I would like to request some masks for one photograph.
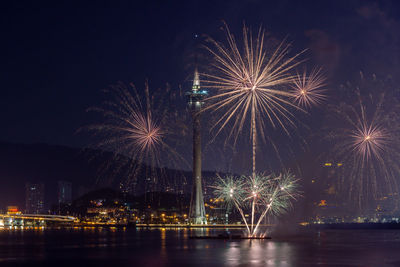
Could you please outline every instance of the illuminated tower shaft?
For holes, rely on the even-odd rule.
[[[205,208],[204,203],[202,187],[201,166],[201,117],[200,112],[203,104],[203,100],[207,95],[207,91],[200,91],[200,84],[199,75],[196,69],[195,71],[193,85],[192,90],[186,93],[188,97],[188,103],[192,113],[193,123],[193,184],[190,207],[189,215],[189,219],[191,223],[198,224],[206,224]]]

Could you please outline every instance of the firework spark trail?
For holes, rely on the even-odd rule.
[[[321,69],[313,69],[308,76],[306,70],[301,74],[297,73],[292,86],[292,92],[295,102],[300,106],[307,108],[318,105],[326,98],[325,92],[326,78],[322,73]]]
[[[358,100],[355,105],[351,105],[343,103],[336,107],[331,107],[334,113],[341,122],[340,126],[332,131],[330,137],[334,143],[333,151],[335,160],[344,164],[343,169],[344,173],[340,179],[340,185],[347,185],[350,198],[356,198],[360,207],[373,197],[375,199],[386,194],[392,194],[398,192],[396,178],[400,173],[400,148],[398,140],[400,136],[399,117],[397,110],[391,111],[391,104],[386,104],[387,100],[384,94],[377,96],[373,96],[363,97],[357,89],[356,94]]]
[[[204,110],[223,111],[222,115],[218,120],[214,127],[218,127],[217,134],[230,123],[233,123],[232,131],[230,131],[229,138],[233,136],[236,143],[239,134],[243,129],[247,116],[250,115],[252,150],[252,174],[255,175],[256,142],[258,133],[264,137],[265,120],[269,121],[273,127],[281,126],[285,132],[289,134],[286,124],[295,125],[292,109],[303,110],[292,101],[293,94],[287,89],[295,78],[290,72],[302,62],[296,60],[303,52],[292,56],[288,56],[290,46],[283,41],[269,54],[265,42],[265,31],[260,28],[255,39],[251,32],[244,25],[243,32],[243,51],[240,50],[233,35],[225,24],[228,47],[210,38],[209,41],[214,48],[206,47],[215,60],[213,67],[218,74],[203,74],[208,88],[216,90],[216,94],[206,99],[209,104]]]
[[[218,198],[223,199],[225,203],[233,203],[241,215],[243,221],[247,228],[249,237],[255,237],[261,221],[269,214],[276,216],[285,212],[291,207],[291,200],[296,200],[296,197],[301,195],[299,194],[297,181],[290,172],[286,172],[277,177],[271,175],[267,176],[261,175],[244,176],[237,178],[229,176],[224,179],[218,176],[218,180],[214,188],[214,192]],[[244,214],[244,209],[250,206],[251,217],[250,227]],[[257,213],[261,213],[255,225],[254,222]]]
[[[287,173],[282,174],[276,178],[270,180],[270,185],[268,188],[267,194],[264,196],[263,201],[267,208],[262,212],[254,229],[253,235],[255,235],[261,222],[268,213],[268,212],[272,212],[276,215],[281,214],[286,211],[291,207],[291,200],[296,200],[300,196],[300,192],[298,190],[298,182],[290,172],[285,172]]]
[[[104,103],[104,107],[89,109],[94,111],[99,112],[105,117],[105,122],[100,124],[91,125],[87,127],[88,130],[101,137],[101,141],[95,145],[101,149],[111,151],[115,154],[114,159],[120,161],[121,155],[124,155],[127,159],[126,166],[117,168],[128,168],[126,183],[136,182],[137,176],[142,165],[147,165],[145,171],[148,179],[156,179],[158,176],[156,168],[163,168],[161,152],[163,156],[168,155],[170,161],[178,161],[185,162],[176,151],[169,146],[166,142],[166,137],[170,135],[170,129],[164,125],[169,122],[168,114],[162,110],[162,103],[154,104],[154,95],[150,95],[148,83],[145,84],[144,95],[140,95],[132,83],[129,88],[121,83],[111,86],[111,93],[112,99]],[[155,109],[156,105],[160,110]]]
[[[215,186],[211,186],[214,188],[214,193],[218,199],[223,199],[225,204],[226,202],[228,204],[233,203],[236,208],[239,212],[244,222],[249,233],[251,232],[243,211],[243,209],[241,206],[243,203],[245,194],[244,187],[245,184],[243,180],[243,177],[237,178],[230,176],[223,178],[217,175],[217,182]]]

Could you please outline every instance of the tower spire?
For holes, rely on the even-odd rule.
[[[198,70],[196,66],[194,73],[194,78],[193,82],[192,91],[196,91],[196,93],[199,89],[200,91],[200,80]]]

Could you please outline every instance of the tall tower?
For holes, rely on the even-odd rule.
[[[189,222],[196,224],[207,224],[206,218],[202,187],[201,170],[201,122],[200,124],[201,116],[200,112],[203,104],[203,100],[208,94],[208,92],[204,90],[200,90],[200,81],[198,72],[196,67],[194,75],[192,90],[187,92],[186,94],[188,98],[188,104],[191,110],[193,122],[193,184],[190,207],[189,216]]]

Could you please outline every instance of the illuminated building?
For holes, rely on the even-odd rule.
[[[45,188],[43,183],[31,183],[27,182],[25,186],[26,194],[26,211],[24,211],[28,214],[40,214],[44,213],[44,192]]]
[[[21,210],[20,212],[17,206],[8,206],[7,209],[7,215],[19,215],[21,214]]]
[[[72,200],[72,185],[70,182],[64,181],[58,181],[58,204],[71,204]]]

